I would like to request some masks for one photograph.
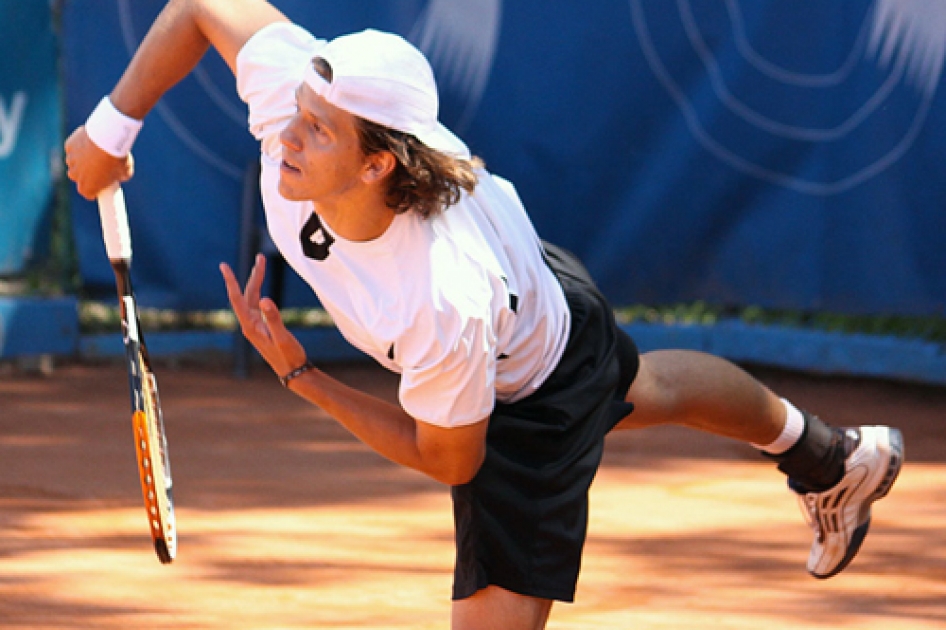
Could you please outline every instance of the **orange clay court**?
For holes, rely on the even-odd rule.
[[[0,382],[0,628],[326,628],[431,629],[448,627],[453,551],[450,494],[433,481],[380,459],[321,413],[282,389],[268,370],[258,366],[249,380],[234,380],[228,366],[180,361],[157,364],[174,476],[180,552],[172,565],[161,565],[154,554],[144,514],[132,442],[126,371],[118,361],[58,366],[51,377],[25,375],[6,366]],[[890,496],[875,505],[872,529],[858,557],[842,575],[822,583],[804,571],[811,536],[780,473],[747,446],[682,429],[662,428],[614,436],[592,492],[591,524],[576,604],[555,604],[549,629],[721,629],[900,628],[916,630],[946,627],[946,389],[868,380],[837,379],[770,371],[753,371],[777,391],[838,425],[884,423],[900,426],[906,439],[907,463]],[[393,399],[397,381],[378,368],[362,363],[325,366],[344,381]]]

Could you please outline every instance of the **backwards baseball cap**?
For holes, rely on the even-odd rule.
[[[327,82],[310,63],[304,74],[304,83],[333,105],[352,114],[389,128],[413,135],[430,148],[461,157],[470,157],[468,147],[438,120],[439,99],[433,72],[427,60],[419,50],[400,36],[369,29],[364,31],[339,37],[326,44],[317,54],[332,67],[332,80]]]

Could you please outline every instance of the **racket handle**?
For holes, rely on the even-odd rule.
[[[98,203],[102,230],[108,258],[113,261],[117,260],[130,261],[132,256],[131,238],[126,209],[124,195],[121,187],[117,183],[102,191],[98,197]]]

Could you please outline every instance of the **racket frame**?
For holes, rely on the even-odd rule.
[[[151,535],[158,558],[164,564],[172,562],[177,553],[177,536],[173,497],[173,488],[166,437],[156,378],[153,372],[142,332],[131,277],[131,243],[123,192],[119,186],[113,186],[99,195],[98,200],[103,233],[110,264],[115,275],[130,391],[133,430],[140,482]]]

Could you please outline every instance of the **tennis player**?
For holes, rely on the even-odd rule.
[[[144,117],[171,86],[188,74],[212,45],[235,73],[239,95],[249,104],[249,129],[261,143],[261,188],[270,232],[283,257],[307,281],[349,342],[400,375],[398,405],[380,400],[336,382],[309,362],[301,344],[287,331],[272,300],[260,296],[266,261],[260,256],[243,290],[227,265],[220,265],[227,291],[244,333],[290,390],[319,406],[379,454],[452,487],[457,545],[452,614],[453,628],[544,628],[553,600],[572,601],[586,532],[588,490],[600,462],[605,436],[611,431],[674,423],[748,442],[773,458],[793,488],[815,533],[807,568],[816,578],[832,577],[851,561],[867,532],[872,502],[885,495],[899,472],[903,449],[899,431],[887,427],[833,428],[780,398],[733,364],[709,355],[683,351],[638,352],[632,340],[615,325],[612,309],[575,256],[539,239],[512,185],[488,171],[438,119],[437,91],[431,69],[421,53],[400,37],[370,30],[327,41],[317,39],[262,0],[170,0],[114,89],[66,142],[68,172],[85,198],[134,174],[129,150]]]

